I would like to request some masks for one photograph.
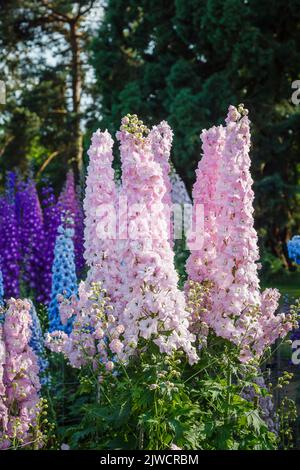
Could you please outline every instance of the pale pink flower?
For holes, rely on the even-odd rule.
[[[32,433],[32,429],[37,423],[37,417],[39,413],[39,392],[40,388],[38,359],[29,344],[31,333],[30,326],[32,321],[30,312],[31,306],[30,302],[26,300],[17,300],[12,298],[7,301],[7,309],[4,316],[4,324],[0,326],[0,434],[0,448],[3,449],[10,447],[14,438],[23,439],[24,443],[28,442],[33,438]],[[6,434],[8,438],[2,439],[2,434]],[[38,445],[43,445],[41,441]]]

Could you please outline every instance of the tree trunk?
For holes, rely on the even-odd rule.
[[[83,165],[83,138],[80,125],[81,122],[80,109],[82,86],[82,74],[80,54],[80,43],[77,31],[77,23],[74,21],[70,23],[70,39],[72,55],[71,67],[72,89],[72,118],[73,138],[71,159],[75,177],[75,181],[78,183],[82,179]]]

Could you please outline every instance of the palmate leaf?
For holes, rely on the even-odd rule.
[[[253,428],[257,434],[259,434],[263,431],[266,431],[267,429],[266,423],[263,421],[259,415],[257,410],[253,410],[245,413],[246,420],[248,426]]]
[[[239,395],[236,394],[231,396],[231,403],[230,408],[235,408],[238,412],[239,410],[243,411],[252,410],[254,405],[253,404],[252,402],[248,401],[244,398]]]
[[[153,401],[153,395],[147,390],[139,388],[137,388],[133,391],[132,396],[132,411],[143,410],[149,409]]]
[[[215,380],[210,380],[200,381],[199,386],[209,397],[211,400],[211,398],[215,399],[216,398],[222,393],[224,393],[224,389],[227,388],[227,384],[225,380],[221,379],[219,382]]]
[[[183,436],[183,426],[181,422],[178,419],[174,418],[175,419],[170,419],[168,422],[169,426],[174,433],[175,434],[175,438],[177,439]]]
[[[203,437],[202,431],[204,430],[204,426],[199,426],[198,423],[195,423],[183,432],[184,440],[190,445],[192,449],[197,449],[199,448],[199,444]]]

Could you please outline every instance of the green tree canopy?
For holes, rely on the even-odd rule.
[[[82,98],[88,89],[86,75],[90,67],[87,62],[87,47],[92,35],[93,16],[101,6],[100,0],[79,0],[75,1],[59,0],[13,0],[8,2],[0,0],[0,46],[1,50],[0,77],[7,85],[7,104],[0,107],[3,113],[0,117],[2,126],[0,134],[0,142],[2,146],[2,158],[0,165],[5,168],[16,164],[24,169],[28,160],[37,160],[39,154],[42,163],[47,164],[54,155],[59,157],[61,168],[65,167],[67,162],[72,165],[77,178],[82,171],[83,151],[83,115]],[[52,172],[57,169],[52,164]]]

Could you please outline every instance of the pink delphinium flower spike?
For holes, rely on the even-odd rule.
[[[108,131],[102,132],[98,131],[93,134],[91,145],[88,151],[90,159],[87,173],[86,186],[86,190],[84,202],[85,218],[85,257],[89,270],[87,278],[87,283],[96,282],[102,282],[103,285],[115,306],[115,310],[119,312],[118,301],[122,302],[120,267],[120,260],[118,250],[119,246],[118,241],[117,208],[117,193],[112,166],[113,156],[112,151],[113,141]]]
[[[129,208],[128,221],[128,238],[124,243],[121,257],[124,270],[124,276],[128,281],[129,290],[127,297],[127,303],[122,319],[124,326],[125,349],[129,355],[135,351],[140,338],[154,341],[162,352],[169,354],[178,349],[183,349],[187,354],[191,363],[197,361],[197,354],[191,343],[196,339],[189,331],[188,315],[183,294],[177,287],[178,278],[174,265],[174,255],[169,242],[167,229],[168,223],[164,209],[163,201],[166,191],[162,168],[154,157],[151,137],[147,136],[147,128],[134,116],[128,116],[122,120],[121,132],[116,133],[121,145],[122,175],[122,188],[126,193]]]
[[[187,264],[187,269],[191,280],[202,283],[208,279],[212,284],[209,299],[203,319],[216,334],[231,341],[240,348],[240,360],[245,362],[261,355],[265,349],[280,336],[284,336],[292,327],[294,321],[291,316],[275,315],[278,304],[278,291],[268,290],[261,294],[258,273],[258,264],[259,256],[257,234],[254,227],[253,208],[254,193],[252,188],[253,182],[250,172],[250,130],[248,112],[241,105],[238,109],[230,105],[226,123],[226,132],[220,128],[213,128],[204,134],[204,144],[210,144],[209,136],[214,134],[219,129],[222,133],[222,145],[218,147],[221,153],[217,170],[202,180],[203,173],[208,171],[209,165],[202,171],[201,161],[199,165],[200,170],[194,190],[194,206],[196,200],[204,202],[204,210],[206,227],[203,246],[200,250],[192,252]],[[207,190],[203,198],[203,184],[206,184]]]
[[[4,382],[4,371],[6,356],[6,350],[3,335],[3,328],[0,323],[0,428],[4,434],[7,428],[8,420],[8,412],[6,404],[6,388]],[[0,441],[1,439],[1,430],[0,432]],[[1,443],[0,446],[1,449]]]
[[[222,156],[225,140],[225,129],[221,126],[217,127],[213,127],[208,130],[204,130],[201,135],[203,154],[196,171],[196,181],[193,188],[193,215],[192,232],[187,240],[191,253],[187,261],[186,269],[190,279],[197,282],[209,281],[213,281],[216,269],[217,251],[217,234],[218,230],[216,189],[219,176]],[[203,205],[204,215],[204,227],[197,227],[196,208]],[[202,231],[203,241],[202,246],[198,249],[194,247],[195,239],[201,229]]]

